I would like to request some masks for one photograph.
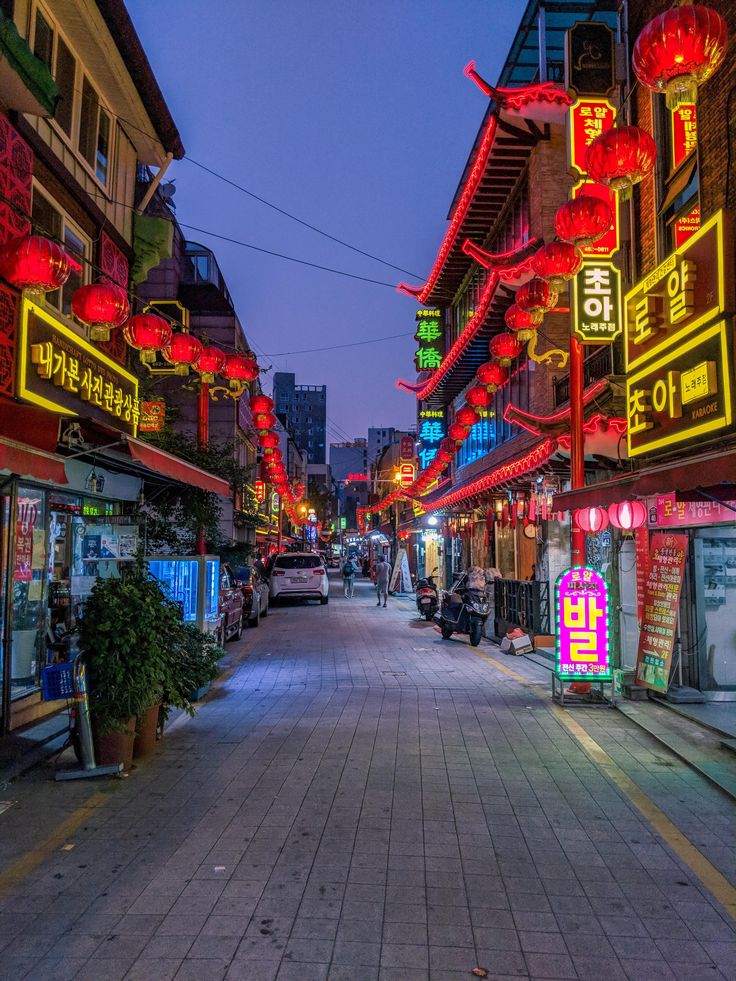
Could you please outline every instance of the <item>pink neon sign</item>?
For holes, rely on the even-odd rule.
[[[609,647],[609,610],[607,585],[603,576],[595,570],[585,567],[574,567],[565,571],[556,582],[556,672],[563,679],[612,680]]]

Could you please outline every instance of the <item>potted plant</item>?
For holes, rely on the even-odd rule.
[[[182,627],[179,608],[166,594],[160,583],[150,575],[144,562],[139,561],[124,568],[120,578],[98,579],[85,605],[80,627],[80,648],[87,664],[90,710],[97,762],[101,764],[123,762],[127,770],[131,765],[137,718],[142,723],[141,741],[143,750],[154,745],[159,706],[170,677],[175,640]]]
[[[185,708],[191,714],[195,713],[191,703],[202,698],[208,692],[211,681],[218,675],[218,661],[225,653],[212,634],[204,633],[192,624],[182,624],[177,636],[174,648],[174,657],[171,664],[172,669],[166,694],[168,702]]]

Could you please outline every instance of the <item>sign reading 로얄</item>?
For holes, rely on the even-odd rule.
[[[680,594],[689,537],[685,534],[656,533],[652,535],[649,568],[644,597],[644,604],[637,659],[636,683],[660,692],[667,692],[675,635]]]
[[[612,679],[609,648],[609,606],[607,585],[603,576],[595,570],[587,567],[574,567],[565,571],[556,581],[556,673],[563,680],[592,680],[599,681]]]

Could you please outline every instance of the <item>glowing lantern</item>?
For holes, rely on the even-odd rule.
[[[245,355],[236,354],[226,356],[224,364],[221,369],[221,373],[230,383],[230,389],[238,389],[240,383],[248,383],[253,381],[258,377],[259,369],[254,355],[250,353]]]
[[[275,404],[271,398],[262,394],[252,396],[249,402],[250,409],[253,413],[268,412],[272,412]]]
[[[471,427],[478,423],[481,419],[480,415],[473,407],[465,405],[455,413],[455,421],[462,425]]]
[[[440,443],[438,449],[437,456],[449,463],[454,457],[457,451],[457,446],[455,441],[450,437],[444,437]]]
[[[276,425],[276,416],[272,413],[266,412],[264,413],[256,413],[253,417],[253,423],[257,431],[269,431]]]
[[[487,387],[483,385],[478,385],[469,389],[466,393],[466,400],[469,405],[476,407],[486,407],[491,404],[493,400],[492,393],[488,391]]]
[[[273,432],[266,432],[258,436],[258,443],[263,448],[274,448],[278,446],[280,442],[279,436]]]
[[[170,364],[174,365],[175,375],[187,376],[191,367],[195,364],[203,349],[202,343],[190,334],[185,332],[181,332],[173,335],[169,344],[162,351],[164,359]]]
[[[167,347],[172,342],[172,330],[169,322],[162,317],[152,313],[144,313],[131,316],[124,328],[124,337],[129,345],[140,352],[140,359],[143,364],[155,362],[157,353]]]
[[[645,25],[635,44],[632,57],[633,70],[640,83],[653,91],[665,91],[668,108],[673,109],[683,102],[696,103],[697,86],[706,81],[718,68],[725,58],[728,42],[727,26],[723,17],[713,9],[699,4],[689,4],[670,8]]]
[[[532,338],[535,334],[538,326],[542,319],[542,315],[535,315],[528,311],[521,309],[517,304],[513,304],[506,310],[505,317],[505,323],[508,329],[514,333],[519,342],[524,343]]]
[[[227,358],[226,354],[219,349],[213,346],[204,346],[194,366],[196,371],[200,373],[202,382],[207,383],[212,383],[215,379],[215,375],[221,372],[225,364]]]
[[[558,297],[558,293],[546,280],[536,277],[520,287],[516,294],[516,306],[539,318],[536,322],[541,322],[544,314],[555,307]]]
[[[647,132],[636,126],[623,126],[610,128],[592,141],[587,150],[587,169],[589,178],[610,187],[619,193],[624,201],[631,196],[632,188],[652,172],[656,158],[656,146],[653,139]]]
[[[585,507],[574,512],[574,524],[580,529],[588,533],[597,533],[606,529],[609,523],[609,519],[607,511],[603,508],[597,507]]]
[[[82,323],[90,328],[90,338],[95,341],[109,341],[111,329],[121,327],[130,316],[130,306],[126,292],[120,287],[108,281],[80,286],[74,293],[71,302],[72,313]]]
[[[565,283],[574,278],[581,269],[583,261],[582,253],[574,246],[566,242],[552,242],[541,247],[535,254],[532,261],[532,265],[536,275],[549,282],[550,286],[557,292],[565,288]]]
[[[7,243],[0,251],[0,275],[13,286],[26,292],[33,296],[56,290],[65,284],[71,272],[71,260],[62,247],[52,240],[42,236],[30,235]]]
[[[608,516],[613,527],[626,531],[631,531],[641,527],[646,523],[647,517],[647,510],[645,505],[639,501],[625,501],[620,503],[610,505],[608,509]]]
[[[561,240],[580,248],[589,247],[601,238],[611,229],[614,219],[613,213],[608,203],[601,198],[582,195],[563,204],[558,210],[555,217],[555,232]]]
[[[489,351],[492,357],[496,358],[502,367],[508,367],[514,358],[518,357],[523,348],[522,344],[514,335],[507,333],[503,333],[494,336],[489,343]]]
[[[479,367],[477,371],[477,377],[479,382],[486,387],[487,391],[492,394],[507,380],[508,374],[506,369],[496,362],[486,362]]]
[[[276,461],[280,462],[283,458],[283,453],[279,447],[275,447],[273,448],[265,448],[263,456],[269,461]]]
[[[471,427],[455,422],[448,427],[448,436],[458,444],[464,442],[467,438],[470,432]]]

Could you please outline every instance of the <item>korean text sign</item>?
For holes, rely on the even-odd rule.
[[[573,329],[580,342],[592,344],[612,344],[622,331],[621,292],[621,273],[611,262],[597,261],[586,261],[573,282],[574,312]]]
[[[688,536],[684,534],[654,533],[651,539],[649,570],[645,590],[643,616],[638,647],[636,683],[664,693],[667,689],[675,635],[681,587],[687,551]]]
[[[609,608],[607,584],[603,576],[597,571],[587,567],[574,567],[567,570],[556,580],[556,672],[562,679],[583,680],[608,680],[612,678],[609,647]]]

